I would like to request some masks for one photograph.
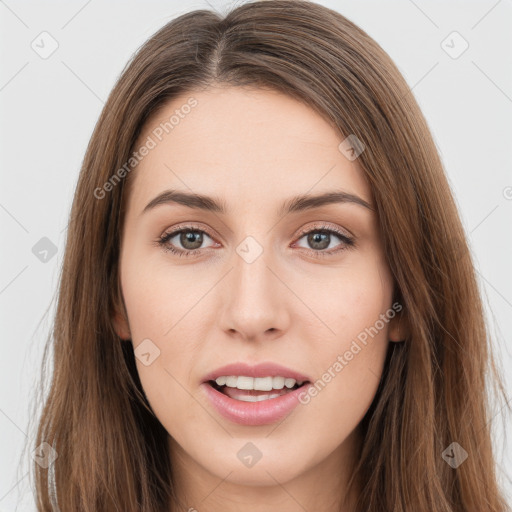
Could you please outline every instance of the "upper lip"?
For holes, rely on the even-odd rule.
[[[207,382],[215,379],[221,376],[242,376],[255,377],[281,376],[287,378],[292,378],[298,381],[311,381],[310,377],[299,372],[276,363],[270,362],[264,362],[254,365],[242,362],[236,362],[220,367],[205,375],[203,382]]]

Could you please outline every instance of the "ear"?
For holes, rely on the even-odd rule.
[[[131,340],[131,335],[128,322],[126,315],[124,311],[123,312],[116,310],[116,311],[112,319],[112,321],[116,334],[123,340]]]
[[[124,303],[121,290],[118,284],[116,292],[116,296],[114,308],[114,312],[112,316],[112,324],[117,335],[123,340],[130,340],[131,336],[126,309]]]
[[[403,310],[395,315],[389,322],[388,337],[391,342],[403,342],[410,334],[410,330],[407,316]]]

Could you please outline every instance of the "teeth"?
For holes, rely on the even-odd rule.
[[[237,398],[237,400],[249,402],[254,402],[277,398],[282,395],[275,393],[271,393],[271,394],[256,396],[241,396]]]
[[[292,388],[295,384],[296,383],[295,379],[290,378],[286,378],[284,383],[287,388]]]
[[[229,376],[225,377],[226,380],[225,385],[229,386],[230,387],[236,387],[237,383],[238,377],[234,376]]]
[[[285,387],[289,388],[293,388],[295,384],[302,385],[304,381],[297,381],[292,378],[286,378],[281,376],[271,377],[256,378],[244,376],[220,376],[214,381],[220,386],[225,385],[232,388],[236,388],[242,390],[247,390],[270,391],[273,389],[279,390]]]
[[[235,387],[242,390],[250,390],[255,389],[254,383],[255,379],[251,377],[240,376],[237,378],[237,382]]]
[[[284,377],[276,376],[277,377],[273,377],[272,382],[273,388],[276,389],[281,389],[284,387],[285,383],[285,379]]]
[[[263,378],[254,378],[254,383],[253,385],[255,390],[265,391],[269,391],[273,389],[273,378],[271,377],[267,377]],[[239,379],[240,381],[240,376]]]

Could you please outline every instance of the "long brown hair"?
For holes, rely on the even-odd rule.
[[[33,463],[38,511],[127,512],[152,512],[170,510],[174,492],[171,463],[165,448],[168,434],[150,410],[138,377],[131,343],[119,339],[111,323],[115,311],[123,306],[119,285],[118,265],[127,180],[136,170],[115,174],[129,161],[139,134],[150,116],[171,98],[216,84],[272,88],[306,103],[331,123],[342,139],[354,133],[366,148],[357,159],[372,189],[387,259],[396,283],[396,298],[402,304],[411,331],[404,343],[392,343],[377,394],[363,421],[364,441],[352,482],[361,483],[358,511],[503,512],[508,509],[498,487],[491,435],[490,389],[503,390],[490,350],[491,345],[472,260],[454,201],[432,136],[408,85],[384,50],[362,30],[335,11],[305,0],[266,0],[243,4],[223,17],[205,9],[187,13],[166,24],[143,45],[123,71],[101,113],[85,155],[71,211],[54,324],[43,361],[53,348],[53,376],[40,418],[34,447],[48,442],[58,456],[48,469]],[[469,457],[454,470],[441,454],[456,441]]]

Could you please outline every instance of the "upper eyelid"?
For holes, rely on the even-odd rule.
[[[306,227],[299,230],[297,236],[301,236],[303,234],[313,230],[325,230],[340,231],[348,237],[355,237],[350,231],[334,224],[328,221],[316,221],[318,224]],[[182,224],[184,225],[179,224],[175,227],[164,230],[161,236],[176,234],[182,231],[203,231],[211,237],[214,238],[209,229],[199,225],[194,225],[194,223],[188,224]]]
[[[206,233],[209,237],[213,239],[214,237],[209,230],[203,227],[192,225],[194,224],[184,224],[183,226],[179,225],[171,229],[167,229],[163,231],[161,237],[170,236],[175,236],[181,232],[186,231],[200,231]]]
[[[336,234],[345,236],[348,238],[356,238],[353,234],[345,228],[340,227],[332,224],[333,223],[318,221],[322,225],[317,225],[309,226],[305,228],[300,230],[297,236],[301,237],[305,234],[312,231],[320,231],[325,230],[334,232]]]
[[[327,221],[316,221],[320,224],[305,227],[298,232],[298,234],[294,235],[294,243],[295,243],[310,232],[321,231],[329,231],[343,241],[343,237],[353,241],[356,237],[345,228],[333,225]],[[185,224],[183,225],[179,224],[178,226],[169,230],[165,230],[162,234],[160,238],[166,238],[169,240],[184,231],[198,231],[203,232],[214,241],[216,241],[216,237],[208,231],[209,230],[201,226],[192,224]]]

